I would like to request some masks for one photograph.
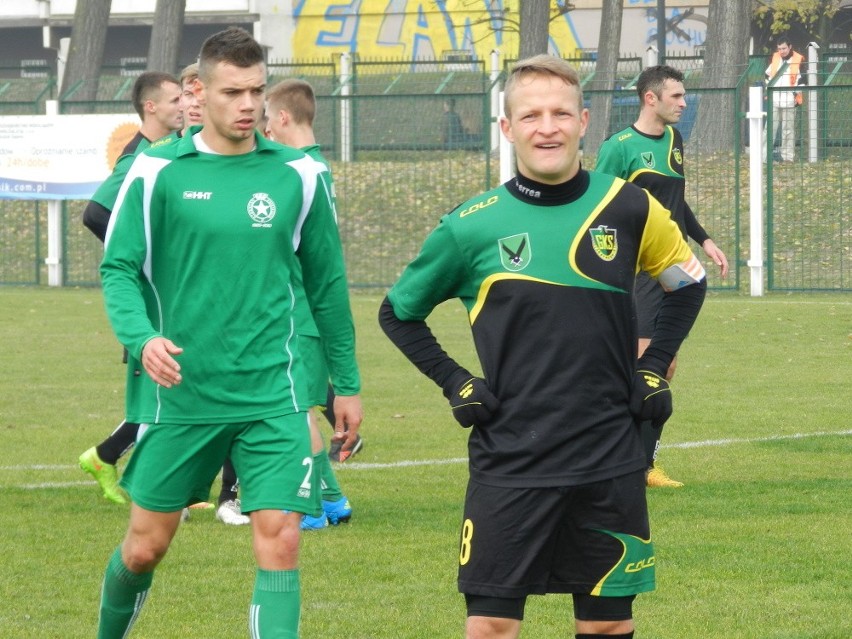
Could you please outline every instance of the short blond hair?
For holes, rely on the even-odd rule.
[[[198,70],[198,63],[192,63],[183,69],[180,75],[180,80],[181,86],[190,81],[193,81],[197,79],[199,75]]]
[[[579,75],[574,67],[561,58],[548,54],[541,54],[517,61],[510,71],[504,87],[504,113],[507,118],[511,117],[509,104],[511,95],[518,83],[527,78],[541,75],[557,77],[569,85],[576,87],[578,95],[579,105],[582,110],[583,104],[583,95]]]
[[[267,104],[269,109],[274,112],[281,110],[287,111],[295,123],[302,125],[306,124],[312,126],[316,111],[316,100],[314,90],[309,82],[299,79],[287,79],[277,83],[267,91]]]

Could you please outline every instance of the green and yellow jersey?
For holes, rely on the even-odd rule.
[[[576,485],[626,474],[646,466],[636,426],[627,406],[636,362],[636,341],[631,295],[637,270],[646,269],[670,290],[699,281],[704,273],[665,208],[641,189],[612,176],[582,170],[572,181],[554,188],[513,180],[465,203],[446,216],[426,240],[419,255],[411,262],[387,295],[395,315],[401,321],[424,321],[436,306],[446,300],[458,297],[467,309],[477,353],[489,389],[501,403],[492,420],[470,431],[469,446],[471,479],[487,484],[518,487]],[[611,335],[601,340],[601,326],[610,327]]]

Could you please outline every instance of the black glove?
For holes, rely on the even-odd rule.
[[[660,428],[668,419],[673,412],[672,396],[668,382],[664,377],[648,369],[641,369],[634,372],[633,385],[630,401],[629,409],[638,422],[649,420],[654,428]]]
[[[465,429],[475,425],[481,425],[489,421],[499,405],[499,400],[491,393],[483,379],[475,377],[470,377],[459,386],[457,390],[450,394],[449,401],[455,418]]]

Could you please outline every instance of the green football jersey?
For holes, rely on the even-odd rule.
[[[111,174],[98,188],[90,199],[111,211],[115,204],[120,188],[135,157],[150,146],[151,142],[139,132],[124,148],[121,155],[117,160]]]
[[[138,422],[213,423],[249,421],[310,408],[305,402],[304,373],[296,345],[294,272],[301,268],[305,290],[326,349],[331,378],[338,395],[351,395],[360,392],[360,380],[354,356],[354,330],[339,236],[321,165],[303,153],[256,137],[256,149],[244,155],[231,156],[200,152],[196,147],[197,126],[185,138],[165,138],[137,157],[123,183],[109,227],[101,272],[108,316],[117,335],[133,357],[140,359],[142,348],[153,337],[164,336],[185,350],[178,357],[183,381],[171,389],[156,386],[146,375],[135,384],[128,384],[127,419]]]
[[[302,282],[301,270],[297,269],[293,276],[293,280],[296,293],[295,317],[298,334],[313,337],[320,336],[308,305]],[[333,179],[328,162],[321,153],[319,145],[313,145],[300,149],[309,157],[319,162],[325,167],[325,171],[320,174],[321,184],[328,194],[335,212],[336,221],[336,200],[334,192]]]

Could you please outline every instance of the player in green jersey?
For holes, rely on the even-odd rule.
[[[311,407],[310,416],[312,450],[314,457],[314,471],[318,474],[321,486],[322,514],[318,517],[304,515],[302,522],[302,530],[321,529],[348,521],[352,514],[351,504],[343,494],[335,473],[331,466],[319,428],[318,407],[326,407],[328,372],[318,331],[306,305],[297,303],[296,322],[300,345],[309,362],[309,390]],[[312,87],[308,82],[298,79],[288,79],[278,83],[267,91],[266,128],[268,137],[283,144],[298,148],[323,165],[326,170],[322,175],[326,180],[336,211],[336,203],[332,175],[327,161],[321,153],[314,134],[313,123],[316,111],[316,98]],[[298,299],[304,295],[301,283],[301,274],[294,277]],[[359,436],[355,442],[358,449],[363,445]],[[342,438],[338,437],[334,443],[342,444]]]
[[[149,146],[151,142],[181,129],[184,122],[179,81],[171,75],[161,72],[149,71],[141,74],[134,83],[132,90],[132,103],[142,122],[139,131],[123,149],[110,176],[101,184],[84,210],[83,223],[103,242],[111,213],[120,187],[135,156]],[[118,487],[116,466],[118,459],[135,444],[140,424],[123,420],[109,436],[99,444],[90,448],[81,454],[78,461],[81,468],[96,479],[104,497],[116,503],[123,504],[127,501]]]
[[[722,277],[726,277],[728,270],[727,258],[702,227],[685,199],[684,148],[681,134],[673,125],[679,121],[686,106],[682,72],[672,67],[661,65],[647,68],[639,76],[636,87],[641,104],[639,116],[633,125],[610,136],[600,148],[595,170],[620,177],[646,189],[670,211],[684,238],[690,238],[700,245],[709,259],[718,266]],[[635,292],[639,336],[638,351],[640,358],[649,344],[663,299],[663,291],[653,278],[643,271],[638,275]],[[649,487],[682,487],[682,482],[671,479],[660,466],[655,463],[661,439],[663,424],[653,427],[648,421],[641,425],[648,466],[647,482]],[[666,375],[667,382],[673,378],[677,362],[675,356]]]
[[[646,503],[645,462],[637,425],[639,419],[663,420],[672,408],[664,373],[698,315],[707,288],[703,270],[666,210],[643,190],[618,178],[581,169],[579,147],[589,119],[576,70],[558,57],[542,55],[517,62],[507,77],[501,130],[515,148],[517,177],[446,214],[386,296],[378,315],[385,333],[416,366],[442,388],[460,425],[471,428],[469,439],[469,476],[460,541],[458,585],[467,602],[466,636],[471,639],[514,638],[520,634],[526,599],[531,594],[572,593],[577,638],[629,639],[633,634],[632,602],[636,594],[655,589],[654,556]],[[437,304],[458,297],[466,309],[484,378],[473,376],[441,348],[425,321]],[[666,299],[651,344],[637,364],[632,291],[637,270],[644,268],[666,288]]]
[[[265,130],[270,138],[287,145],[300,149],[313,158],[324,164],[329,170],[328,174],[332,192],[332,199],[335,200],[333,179],[328,162],[322,155],[314,134],[313,123],[316,111],[316,99],[313,88],[308,82],[298,79],[289,79],[280,82],[270,89],[267,96],[267,114]],[[334,461],[344,462],[363,448],[363,441],[359,435],[353,447],[344,449],[340,439],[332,441],[328,456]],[[325,416],[333,426],[333,388],[328,387],[328,391],[318,404]],[[316,336],[316,330],[311,319],[307,317],[302,335]]]
[[[266,79],[263,49],[245,30],[233,27],[208,37],[201,49],[197,91],[204,108],[204,126],[191,128],[186,136],[155,144],[136,158],[121,189],[108,231],[101,270],[107,314],[118,338],[142,364],[146,373],[128,398],[128,417],[151,424],[138,444],[121,481],[133,500],[127,534],[108,564],[102,590],[98,637],[126,637],[151,587],[154,570],[166,553],[178,526],[183,506],[205,497],[226,456],[230,456],[241,480],[243,511],[250,514],[257,572],[250,610],[251,637],[298,637],[300,609],[298,555],[301,513],[317,514],[308,422],[304,364],[295,335],[293,273],[301,268],[307,300],[326,348],[330,377],[336,392],[336,430],[351,446],[361,423],[360,381],[354,354],[354,331],[341,246],[332,205],[316,162],[300,152],[265,140],[254,129],[262,113]]]

